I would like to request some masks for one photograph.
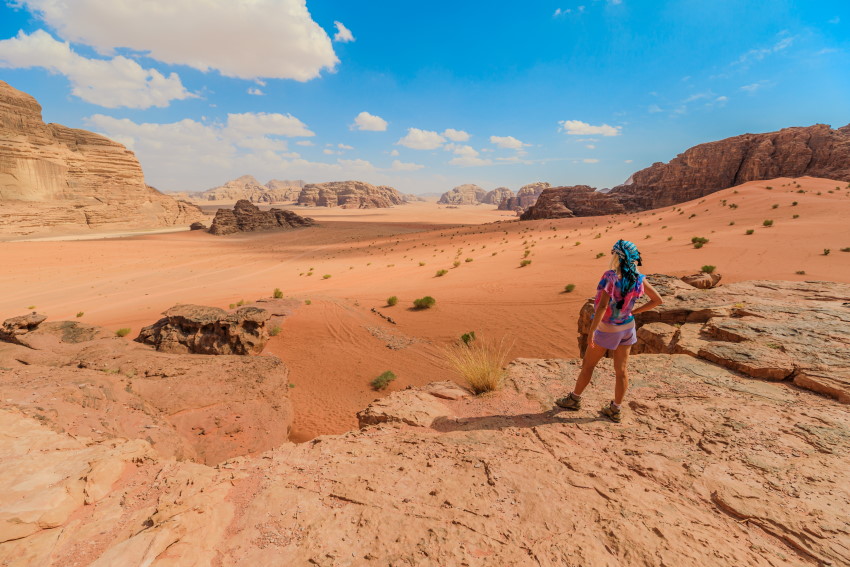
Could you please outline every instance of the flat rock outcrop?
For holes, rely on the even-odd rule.
[[[753,378],[789,382],[850,404],[850,285],[828,282],[751,281],[728,284],[713,289],[699,290],[674,278],[663,276],[649,276],[650,280],[662,296],[665,303],[656,309],[636,315],[638,342],[632,353],[666,353],[685,354],[712,362]],[[584,351],[592,313],[592,302],[582,308],[579,323],[579,347]]]
[[[550,187],[541,192],[535,203],[527,208],[520,216],[521,220],[532,220],[616,214],[624,213],[625,209],[622,204],[589,186],[583,185],[563,187]]]
[[[484,189],[474,184],[465,184],[456,187],[442,194],[437,204],[454,205],[477,205],[481,203],[485,197],[487,193]]]
[[[163,312],[164,317],[152,325],[143,328],[135,341],[153,346],[157,351],[177,354],[238,355],[260,354],[270,336],[265,324],[271,316],[270,311],[252,306],[242,307],[232,313],[215,307],[186,304],[178,304]]]
[[[263,210],[246,200],[241,200],[236,202],[233,209],[218,209],[208,232],[215,235],[225,235],[240,232],[248,232],[278,230],[289,230],[294,228],[309,227],[315,224],[314,219],[307,217],[303,217],[292,211],[273,208],[267,211]]]
[[[381,208],[387,208],[405,203],[403,196],[394,188],[386,186],[375,186],[368,183],[357,181],[339,181],[305,185],[298,197],[298,205],[322,207],[338,207],[348,209]]]
[[[684,282],[694,287],[701,289],[709,289],[717,286],[722,278],[722,275],[714,272],[710,273],[702,272],[701,273],[684,276],[680,279]]]
[[[823,124],[786,128],[779,131],[760,134],[746,134],[694,146],[667,163],[657,163],[633,174],[627,183],[611,190],[610,195],[618,199],[630,210],[642,210],[667,206],[699,198],[711,193],[748,182],[783,177],[811,176],[850,182],[850,125],[835,129]]]
[[[227,182],[221,186],[204,191],[190,194],[191,198],[203,201],[231,201],[246,200],[252,203],[266,203],[289,202],[297,200],[299,194],[305,183],[301,180],[278,180],[274,179],[265,184],[261,184],[256,178],[249,174]]]
[[[205,217],[196,206],[170,197],[145,184],[143,172],[135,155],[124,146],[107,138],[91,132],[43,122],[40,106],[34,98],[0,81],[0,235],[21,235],[52,232],[77,232],[95,229],[128,229],[188,225]]]
[[[481,202],[485,204],[496,205],[500,205],[505,200],[514,197],[514,194],[512,190],[506,187],[499,187],[486,193]]]
[[[546,182],[536,182],[523,186],[518,190],[516,195],[502,200],[499,205],[498,210],[511,210],[519,213],[523,212],[530,207],[535,204],[538,198],[544,190],[550,187],[550,184]]]
[[[413,202],[425,202],[428,200],[423,197],[417,194],[410,193],[406,193],[402,195],[403,200],[408,203]]]

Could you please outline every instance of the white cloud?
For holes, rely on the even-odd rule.
[[[328,148],[323,149],[323,151],[324,155],[335,155],[343,153]]]
[[[378,116],[370,114],[369,112],[363,111],[356,116],[354,122],[349,128],[353,130],[355,129],[365,131],[386,131],[388,122],[382,118]]]
[[[466,157],[477,157],[479,154],[479,152],[470,146],[466,145],[450,143],[444,146],[444,150],[453,152],[456,155]]]
[[[631,159],[627,159],[629,160],[624,160],[624,164],[625,163],[629,164],[633,162],[633,160]]]
[[[44,21],[63,39],[93,47],[100,53],[111,54],[115,48],[128,48],[164,63],[186,65],[205,72],[213,68],[225,76],[252,79],[261,77],[291,79],[306,81],[318,76],[323,69],[333,70],[338,62],[328,35],[312,18],[304,0],[255,0],[237,3],[229,0],[17,0]]]
[[[749,94],[754,94],[758,91],[766,87],[772,86],[767,80],[763,80],[747,85],[740,87],[740,90],[747,92]]]
[[[247,91],[248,94],[258,96],[262,96],[266,94],[261,90],[262,89],[257,88],[249,88]]]
[[[391,168],[396,171],[413,171],[418,170],[424,168],[424,165],[413,163],[406,162],[402,162],[399,160],[393,160]]]
[[[71,83],[74,95],[87,102],[109,108],[125,107],[134,108],[167,107],[171,100],[181,100],[195,96],[186,90],[177,74],[173,72],[167,77],[155,69],[145,69],[135,61],[122,56],[117,56],[110,59],[89,59],[74,52],[68,43],[58,41],[43,30],[38,30],[28,35],[21,30],[16,37],[0,41],[0,68],[25,68],[40,67],[66,76]]]
[[[297,145],[302,146],[313,146],[315,145],[312,141],[308,140],[301,140],[296,142]]]
[[[337,147],[343,150],[352,150],[355,148],[351,146],[341,143],[337,145]]]
[[[422,130],[417,128],[409,128],[407,134],[396,143],[400,145],[413,149],[424,150],[430,150],[439,148],[446,141],[444,137],[433,131]]]
[[[391,156],[395,157],[400,155],[398,151],[399,150],[393,149],[390,153]]]
[[[311,137],[315,134],[308,129],[303,122],[289,114],[285,115],[277,113],[242,113],[240,114],[228,114],[227,129],[235,135],[274,135],[290,137]]]
[[[651,113],[659,113],[663,111],[661,107],[656,104],[653,104],[648,107],[648,112]]]
[[[598,159],[592,158],[586,158],[582,160],[583,163],[592,164],[597,163],[601,160]]]
[[[351,31],[339,21],[335,21],[334,24],[338,32],[335,34],[333,39],[335,42],[346,43],[356,41]]]
[[[450,128],[442,131],[442,136],[454,142],[461,142],[468,141],[470,137],[470,134],[464,131]]]
[[[585,148],[586,147],[588,149],[596,149],[596,145],[592,144],[586,144]]]
[[[619,126],[614,127],[604,124],[597,126],[593,126],[588,123],[577,120],[565,120],[559,121],[560,129],[570,135],[589,135],[616,136],[620,135],[621,127]]]
[[[488,159],[484,159],[476,157],[471,157],[465,156],[463,157],[458,157],[451,159],[448,163],[452,165],[465,166],[484,166],[493,164],[492,160]]]
[[[524,143],[512,136],[490,136],[490,142],[500,148],[507,149],[513,149],[518,150],[531,144]]]
[[[360,170],[376,170],[375,166],[370,162],[366,160],[360,159],[347,160],[345,159],[338,159],[337,162],[341,165],[351,169]]]
[[[770,55],[784,50],[791,46],[797,37],[780,34],[780,37],[775,44],[769,47],[752,49],[740,56],[738,60],[732,65],[747,66],[755,62],[761,61]]]

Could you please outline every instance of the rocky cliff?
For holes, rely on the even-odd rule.
[[[204,218],[199,209],[191,204],[173,199],[146,185],[140,165],[134,154],[121,144],[94,133],[43,122],[40,106],[34,98],[0,81],[0,234],[20,235],[57,230],[75,231],[104,228],[149,228],[189,224]]]
[[[579,185],[580,186],[558,187],[548,188],[539,195],[535,204],[528,208],[521,216],[521,220],[532,220],[550,218],[559,218],[615,214],[625,213],[625,209],[621,203],[613,199],[589,186]]]
[[[500,205],[505,200],[515,196],[512,190],[506,187],[499,187],[486,193],[481,202],[485,204]]]
[[[667,206],[699,198],[710,193],[747,182],[782,177],[812,176],[850,182],[850,125],[835,129],[822,123],[813,126],[785,128],[779,131],[760,134],[747,134],[694,146],[667,163],[657,163],[632,175],[627,183],[615,188],[608,194],[620,200],[630,210],[641,210]]]
[[[227,182],[221,186],[201,192],[189,194],[191,198],[203,201],[228,201],[247,200],[253,203],[266,203],[289,202],[297,200],[299,194],[304,185],[302,180],[271,180],[263,185],[254,177],[249,174]]]
[[[305,206],[338,207],[348,209],[385,208],[406,203],[403,197],[395,188],[385,186],[375,186],[368,183],[357,181],[339,181],[305,185],[298,198],[298,204]]]
[[[217,235],[224,235],[239,232],[248,232],[272,230],[287,230],[295,228],[312,226],[315,222],[312,218],[300,216],[292,211],[273,208],[267,211],[260,210],[257,206],[246,200],[241,200],[236,202],[233,209],[219,209],[208,232]]]
[[[550,187],[550,184],[545,182],[538,182],[526,185],[520,188],[515,196],[504,199],[500,202],[498,210],[511,210],[519,212],[523,212],[528,208],[533,205],[544,190]]]
[[[480,204],[486,195],[486,191],[480,187],[474,184],[466,184],[455,187],[447,192],[443,193],[437,204],[454,205],[475,205]]]

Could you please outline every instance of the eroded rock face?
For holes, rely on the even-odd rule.
[[[485,204],[500,205],[505,200],[514,197],[514,194],[512,190],[506,187],[499,187],[486,193],[481,202]]]
[[[252,203],[268,203],[287,202],[296,200],[305,183],[301,180],[271,180],[265,184],[261,184],[254,176],[246,175],[233,180],[228,181],[224,185],[201,192],[189,194],[192,198],[205,201],[231,201],[246,200]]]
[[[455,187],[447,192],[443,193],[437,204],[454,205],[476,205],[481,203],[485,197],[487,193],[484,189],[474,184],[466,184]]]
[[[829,125],[818,124],[813,126],[786,128],[779,131],[760,134],[746,134],[722,140],[694,146],[667,163],[657,163],[632,175],[627,183],[612,190],[609,195],[618,199],[630,210],[642,210],[667,206],[699,198],[716,191],[752,181],[786,177],[813,176],[850,182],[850,125],[832,130]]]
[[[614,391],[611,361],[602,360],[592,387],[584,392],[585,410],[575,413],[552,411],[553,400],[573,387],[581,361],[521,359],[509,366],[505,389],[487,396],[444,402],[447,411],[428,427],[388,423],[299,445],[285,443],[258,456],[233,459],[214,467],[162,459],[143,438],[86,440],[56,431],[8,406],[0,412],[0,561],[34,565],[140,565],[144,564],[303,565],[369,564],[490,566],[540,564],[553,566],[618,565],[690,567],[844,565],[850,562],[846,517],[850,496],[843,488],[850,485],[850,414],[835,401],[784,385],[755,381],[693,357],[678,355],[643,355],[629,361],[632,380],[622,425],[595,418],[596,411]],[[89,405],[90,414],[104,411]]]
[[[312,226],[315,224],[314,219],[307,217],[303,217],[292,211],[273,208],[267,211],[260,210],[257,206],[245,200],[240,200],[235,204],[234,209],[219,209],[209,230],[210,234],[221,235],[243,232],[282,230]]]
[[[368,183],[357,181],[340,181],[305,185],[298,197],[298,204],[303,206],[334,207],[359,209],[368,208],[386,208],[406,203],[403,197],[395,188],[384,186],[375,186]]]
[[[850,312],[850,285],[841,283],[764,281],[738,282],[707,290],[698,290],[673,278],[648,277],[665,302],[661,307],[636,315],[638,342],[632,349],[633,353],[668,353],[685,354],[710,361],[754,378],[777,381],[788,380],[801,387],[833,397],[844,403],[850,403]],[[579,322],[579,347],[584,352],[593,309],[591,302],[582,307]]]
[[[408,203],[413,202],[426,202],[427,200],[421,196],[417,194],[410,193],[402,194],[403,200]]]
[[[518,190],[516,196],[510,197],[503,199],[498,208],[500,210],[512,210],[521,213],[536,203],[538,198],[544,190],[550,187],[550,184],[545,182],[536,182],[524,186]]]
[[[272,316],[267,310],[250,306],[242,307],[233,313],[228,313],[222,309],[214,307],[184,304],[172,307],[163,313],[164,317],[152,325],[143,328],[135,341],[156,347],[157,351],[181,354],[185,353],[215,355],[239,355],[260,354],[269,338],[266,322]]]
[[[121,144],[94,133],[42,122],[41,107],[34,98],[0,81],[0,234],[21,235],[54,231],[78,232],[82,230],[118,228],[148,228],[188,224],[205,218],[200,210],[192,204],[174,199],[145,184],[142,170],[134,154]]]
[[[682,281],[698,289],[709,289],[717,286],[722,278],[720,274],[714,272],[710,273],[701,272],[701,273],[681,277]]]
[[[532,220],[616,214],[624,213],[625,209],[620,203],[586,185],[563,187],[550,187],[541,192],[534,204],[528,207],[521,216],[521,220]]]

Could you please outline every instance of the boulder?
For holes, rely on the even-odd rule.
[[[298,205],[320,207],[338,207],[347,209],[386,208],[406,203],[403,197],[395,188],[384,186],[375,186],[368,183],[357,181],[340,181],[305,185],[298,197]]]
[[[191,231],[202,230],[208,230],[208,227],[203,223],[199,222],[195,222],[190,225],[190,229]]]
[[[506,187],[499,187],[486,193],[481,202],[485,204],[496,205],[500,205],[505,200],[514,197],[514,194],[512,190]]]
[[[312,226],[316,223],[312,218],[303,217],[292,211],[273,208],[267,211],[260,210],[257,206],[244,199],[236,202],[233,210],[225,209],[219,209],[209,230],[212,235],[224,235],[239,232],[282,230]]]
[[[33,312],[29,314],[10,318],[5,320],[0,327],[0,340],[10,342],[17,343],[16,338],[34,330],[47,319],[47,316]]]
[[[476,205],[481,203],[486,196],[486,192],[480,187],[474,184],[465,184],[456,187],[443,194],[438,201],[438,204],[451,205]]]
[[[540,193],[534,204],[530,205],[521,216],[521,220],[528,220],[562,218],[585,216],[620,214],[625,212],[624,207],[618,202],[589,186],[583,185],[564,187],[548,187]]]
[[[153,324],[142,329],[135,341],[154,346],[159,352],[219,355],[233,354],[240,355],[257,354],[261,352],[269,338],[266,322],[271,316],[268,311],[250,306],[242,307],[233,313],[228,313],[220,308],[187,304],[178,304],[163,313],[165,317]]]
[[[714,287],[718,284],[722,277],[720,274],[712,272],[713,273],[700,272],[702,273],[685,276],[681,278],[682,281],[698,289],[709,289]]]

